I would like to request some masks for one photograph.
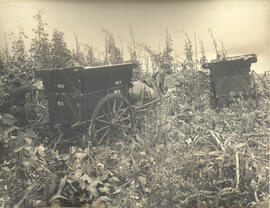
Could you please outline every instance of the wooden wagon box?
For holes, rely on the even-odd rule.
[[[126,64],[120,64],[107,66],[91,67],[81,67],[63,68],[39,70],[38,75],[42,80],[46,92],[48,96],[48,106],[50,123],[53,124],[59,123],[68,125],[77,122],[85,121],[91,119],[92,114],[98,102],[104,97],[109,94],[119,94],[124,97],[128,97],[128,87],[132,74],[132,70],[136,65],[133,63],[128,63]]]
[[[211,103],[213,107],[215,107],[227,103],[232,95],[238,95],[244,96],[248,95],[249,91],[250,83],[250,68],[251,64],[257,62],[257,56],[254,54],[245,55],[232,57],[227,58],[223,60],[219,60],[215,59],[203,65],[203,68],[207,68],[210,69],[211,93],[212,91]]]

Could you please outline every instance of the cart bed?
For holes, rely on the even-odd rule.
[[[121,64],[96,67],[80,67],[64,68],[40,70],[37,74],[41,77],[46,93],[47,91],[48,99],[49,117],[51,125],[57,123],[69,125],[76,122],[80,122],[90,120],[97,103],[106,95],[114,93],[123,95],[124,97],[128,97],[128,86],[132,75],[132,71],[136,64],[132,63]]]

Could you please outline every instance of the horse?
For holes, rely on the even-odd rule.
[[[161,95],[161,89],[162,83],[161,76],[157,74],[155,74],[152,79],[149,77],[144,80],[137,80],[130,83],[130,87],[128,91],[130,99],[132,105],[137,106],[143,105],[156,99],[160,99]]]

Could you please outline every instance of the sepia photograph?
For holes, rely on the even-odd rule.
[[[73,207],[96,208],[268,208],[270,199],[270,8],[270,0],[167,0],[77,0],[0,0],[0,208]]]

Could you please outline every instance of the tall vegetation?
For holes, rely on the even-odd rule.
[[[207,62],[205,50],[203,41],[200,39],[200,36],[199,39],[199,43],[201,56],[199,62],[201,64],[205,64]]]
[[[136,46],[134,34],[132,27],[129,25],[129,32],[131,39],[131,43],[128,47],[129,54],[130,56],[130,60],[138,61],[137,60]]]
[[[269,130],[270,126],[269,107],[269,80],[265,77],[257,77],[254,84],[257,99],[235,100],[234,104],[217,110],[210,107],[209,74],[194,70],[197,63],[196,51],[194,61],[193,44],[187,33],[184,32],[185,38],[183,66],[190,70],[180,70],[176,77],[178,84],[174,90],[166,93],[155,109],[147,109],[140,118],[140,129],[135,129],[134,135],[127,135],[125,139],[114,142],[108,146],[89,146],[85,149],[78,144],[81,139],[81,135],[68,138],[68,145],[56,145],[71,134],[59,134],[55,132],[47,132],[46,125],[40,125],[40,120],[45,119],[47,114],[41,115],[33,125],[22,128],[16,126],[15,119],[3,113],[4,99],[7,93],[6,87],[9,81],[6,71],[11,70],[11,65],[15,64],[15,69],[30,66],[34,69],[53,67],[60,67],[74,63],[81,65],[114,64],[123,62],[123,49],[118,47],[112,33],[106,29],[102,29],[105,36],[105,53],[103,58],[100,52],[95,50],[92,44],[80,44],[78,35],[74,34],[76,47],[72,52],[68,49],[62,32],[54,30],[50,39],[42,14],[41,10],[34,17],[38,24],[33,30],[35,36],[32,40],[30,50],[26,50],[25,37],[22,29],[17,38],[12,39],[11,48],[8,47],[8,41],[0,53],[0,137],[0,161],[2,162],[0,170],[0,206],[3,207],[11,202],[11,207],[60,207],[64,206],[75,207],[169,207],[173,208],[206,207],[264,207],[255,205],[269,200]],[[130,58],[134,61],[146,60],[152,63],[156,71],[170,72],[176,66],[173,54],[173,40],[167,28],[163,47],[157,52],[145,45],[136,43],[133,31],[130,26],[131,43],[129,49]],[[217,58],[224,58],[227,54],[222,42],[219,50],[218,43],[211,32]],[[201,54],[200,64],[207,61],[203,42],[198,38]],[[40,108],[47,110],[41,103]],[[145,57],[145,50],[150,56]]]
[[[168,31],[168,27],[166,30],[166,35],[164,44],[164,48],[160,52],[156,53],[151,50],[152,49],[148,48],[147,51],[150,51],[153,64],[157,71],[169,72],[173,71],[173,63],[174,59],[172,55],[173,49],[173,43],[172,38]]]
[[[80,43],[77,35],[74,31],[75,46],[75,50],[73,50],[73,54],[72,52],[74,60],[78,63],[75,64],[84,65],[85,65],[85,57],[81,49],[81,43]]]
[[[66,44],[64,40],[64,33],[60,31],[56,30],[53,31],[53,36],[51,42],[52,42],[51,53],[51,61],[52,67],[62,67],[66,65],[69,60],[70,62],[71,57],[71,53],[69,49],[68,51]]]
[[[1,75],[4,74],[5,68],[6,68],[5,65],[4,61],[5,61],[4,55],[2,51],[0,49],[0,73]]]
[[[120,48],[116,46],[115,40],[112,33],[107,29],[105,28],[103,28],[102,31],[104,33],[105,37],[105,64],[115,64],[122,63],[123,61],[123,57]]]
[[[193,55],[192,42],[188,35],[184,30],[183,32],[185,36],[184,52],[185,55],[184,66],[189,66],[187,67],[193,68],[195,64],[193,59]]]
[[[27,52],[25,46],[24,39],[25,39],[29,38],[25,35],[23,28],[20,28],[20,31],[17,39],[12,40],[12,53],[11,57],[12,63],[18,67],[23,68],[25,68],[27,63]]]
[[[211,29],[209,29],[209,33],[211,37],[212,41],[216,54],[216,58],[219,59],[226,59],[227,55],[227,52],[224,46],[222,41],[220,41],[221,45],[221,49],[218,48],[218,44],[215,38]]]
[[[86,65],[93,66],[99,65],[99,62],[97,58],[95,57],[94,50],[93,46],[91,46],[87,44],[85,45],[86,49],[86,55],[85,57]]]
[[[43,21],[43,11],[39,9],[38,15],[37,13],[34,17],[37,23],[36,28],[33,29],[35,36],[32,40],[30,51],[30,55],[33,62],[33,67],[37,69],[50,67],[51,55],[51,44],[49,40],[49,35],[46,30],[46,27],[47,23]]]
[[[87,66],[85,65],[95,66],[105,64],[116,64],[124,62],[124,49],[121,37],[119,39],[121,44],[117,43],[113,35],[107,28],[103,28],[101,31],[104,35],[104,49],[100,51],[91,44],[87,43],[81,43],[79,40],[79,36],[74,32],[75,47],[72,50],[68,49],[64,36],[64,33],[58,30],[53,30],[50,37],[49,32],[47,29],[47,24],[44,20],[44,13],[40,9],[34,17],[37,25],[33,28],[34,36],[31,42],[29,51],[25,46],[25,42],[28,38],[22,28],[17,37],[12,39],[11,48],[9,48],[8,41],[6,41],[6,46],[2,50],[1,57],[3,68],[10,68],[10,63],[16,63],[16,66],[20,68],[30,68],[34,69],[62,67],[69,66]],[[173,41],[172,37],[167,28],[165,35],[165,40],[162,47],[157,51],[152,50],[148,45],[136,43],[134,31],[130,25],[129,26],[130,42],[126,49],[128,52],[130,60],[140,63],[142,67],[138,69],[140,74],[154,73],[158,71],[162,71],[166,72],[177,71],[181,68],[177,62],[182,64],[182,68],[191,67],[207,62],[203,43],[199,37],[198,46],[199,44],[201,54],[200,61],[194,60],[193,44],[187,33],[183,31],[185,40],[184,49],[184,59],[180,62],[174,56]],[[218,58],[222,55],[225,57],[227,53],[221,41],[222,49],[218,51],[217,42],[213,38],[214,45]],[[197,59],[196,53],[197,48],[195,45],[195,59]],[[195,42],[197,40],[195,36]]]

